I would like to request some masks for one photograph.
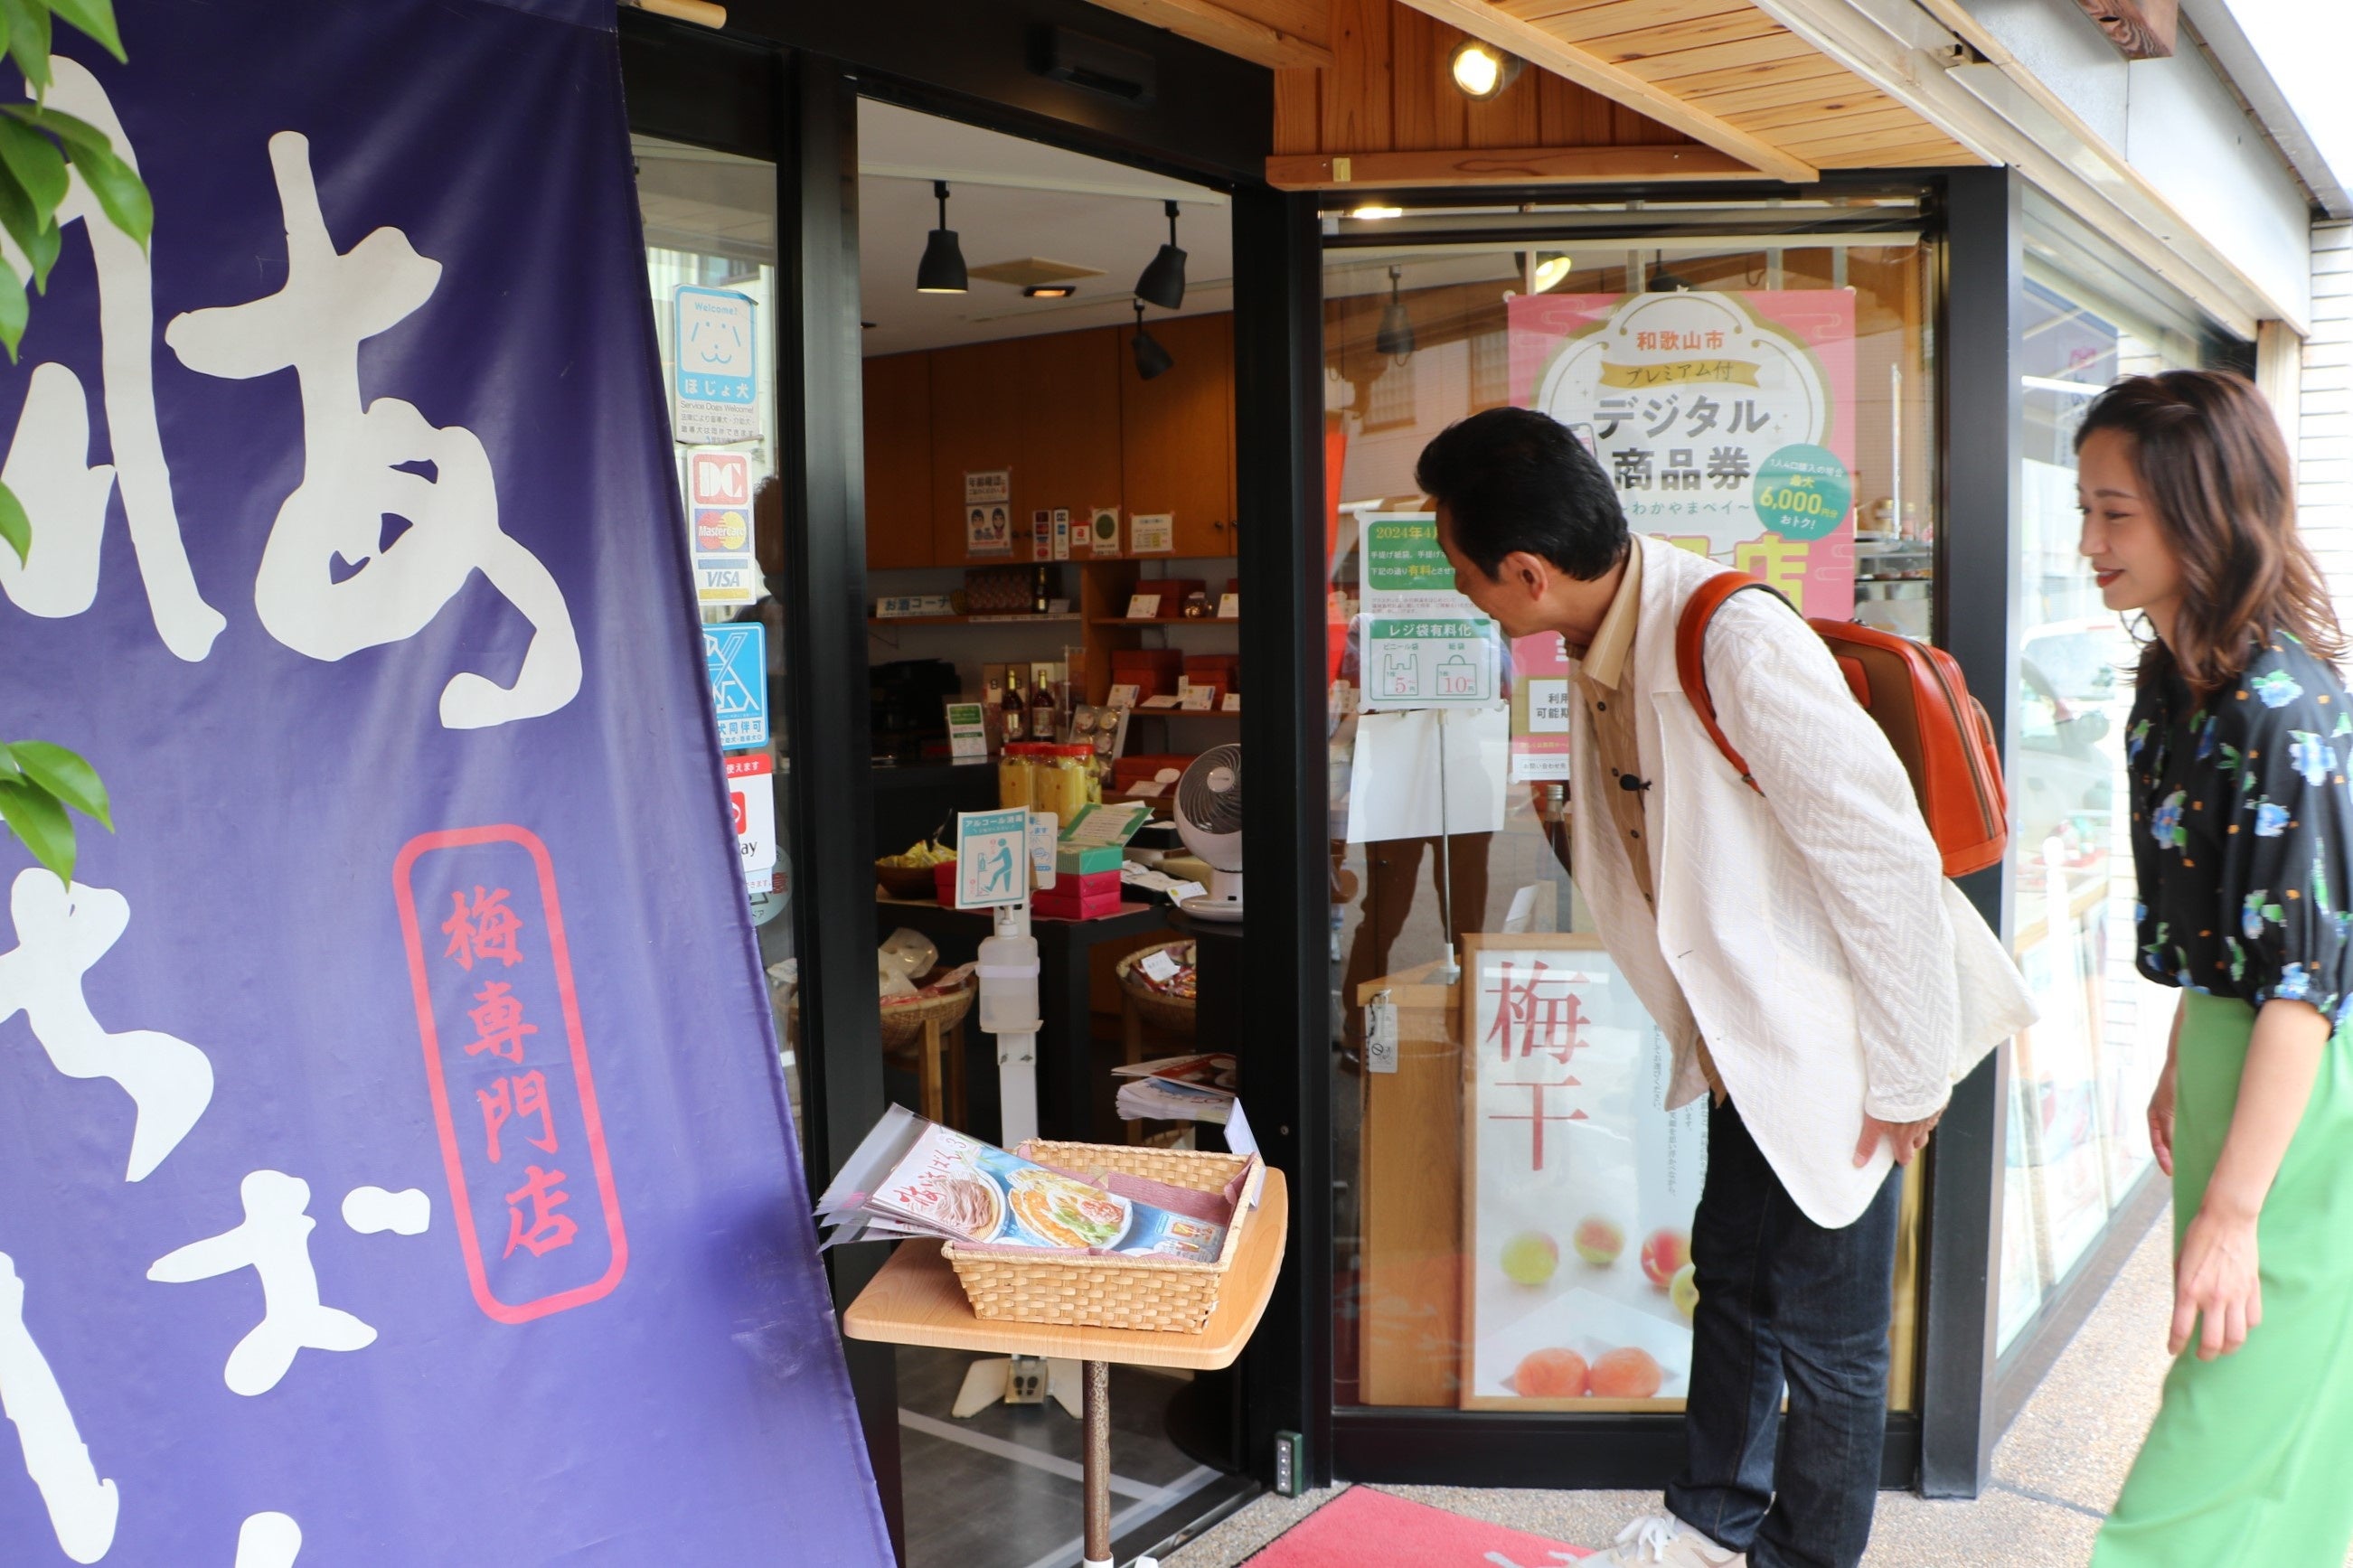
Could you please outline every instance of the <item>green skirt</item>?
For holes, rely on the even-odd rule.
[[[2258,1236],[2263,1318],[2238,1352],[2201,1363],[2192,1342],[2168,1373],[2160,1411],[2095,1546],[2092,1568],[2345,1568],[2353,1535],[2353,1031],[2341,1030],[2324,1053],[2310,1100],[2260,1215]],[[2188,994],[2180,1035],[2174,1183],[2175,1248],[2200,1205],[2231,1125],[2255,1015],[2244,1002]]]

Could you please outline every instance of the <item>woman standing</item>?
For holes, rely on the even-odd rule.
[[[2251,384],[2227,373],[2177,372],[2121,381],[2092,404],[2077,439],[2084,553],[2110,609],[2142,613],[2157,637],[2143,657],[2127,747],[2141,973],[2181,991],[2168,1062],[2147,1114],[2158,1160],[2172,1179],[2177,1247],[2170,1368],[2159,1414],[2095,1547],[2094,1568],[2342,1568],[2353,1530],[2353,1031],[2337,1027],[2353,1007],[2353,707],[2333,665],[2345,647],[2316,565],[2295,531],[2291,472],[2276,420]]]

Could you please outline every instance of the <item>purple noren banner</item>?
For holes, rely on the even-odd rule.
[[[0,392],[6,479],[36,529],[27,563],[0,550],[0,737],[53,740],[90,757],[112,790],[116,832],[90,828],[70,890],[0,835],[0,1560],[246,1568],[468,1568],[480,1564],[884,1564],[890,1558],[818,1263],[725,801],[659,378],[609,0],[119,0],[127,67],[62,26],[52,106],[101,127],[138,163],[156,202],[151,250],[122,238],[78,184],[64,207],[65,251]]]

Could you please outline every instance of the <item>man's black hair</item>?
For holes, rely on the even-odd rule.
[[[1503,407],[1481,412],[1449,426],[1424,447],[1415,475],[1419,489],[1448,509],[1454,546],[1491,579],[1507,556],[1521,551],[1539,556],[1573,578],[1589,582],[1604,576],[1626,552],[1630,535],[1613,488],[1598,462],[1563,425],[1535,409]]]

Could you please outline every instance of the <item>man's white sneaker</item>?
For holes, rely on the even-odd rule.
[[[1587,1568],[1746,1568],[1746,1555],[1721,1548],[1670,1514],[1637,1518],[1620,1532],[1613,1546],[1587,1560]]]

